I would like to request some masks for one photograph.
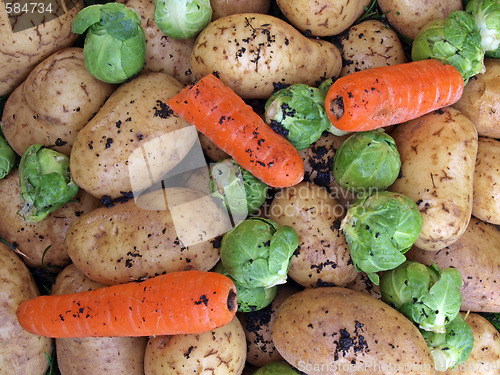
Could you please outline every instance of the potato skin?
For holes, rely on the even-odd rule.
[[[230,375],[241,375],[245,366],[246,350],[246,343],[243,328],[236,316],[231,322],[214,330],[199,334],[160,336],[149,338],[145,354],[144,375],[157,375],[170,374],[174,375],[197,374]]]
[[[212,21],[229,15],[243,13],[260,13],[265,14],[269,12],[271,1],[269,0],[212,0],[210,1],[213,12],[212,17]]]
[[[468,118],[455,109],[448,107],[425,115],[398,126],[391,134],[395,141],[401,158],[401,173],[389,190],[407,195],[416,203],[423,218],[423,225],[421,233],[414,244],[419,248],[425,250],[436,251],[449,245],[458,239],[464,232],[470,219],[472,208],[474,167],[476,159],[478,138],[476,129]]]
[[[499,165],[500,161],[500,140],[484,137],[479,137],[478,144],[478,149],[473,182],[473,198],[472,215],[480,219],[490,223],[500,225],[500,169]]]
[[[89,74],[85,68],[82,48],[70,47],[57,52],[49,56],[34,68],[23,83],[13,91],[7,100],[2,118],[2,128],[6,139],[19,156],[32,144],[42,144],[64,154],[69,155],[78,132],[99,110],[116,86],[99,81]]]
[[[178,93],[184,86],[178,81],[165,73],[145,73],[132,80],[121,85],[110,97],[91,121],[79,131],[70,156],[70,168],[74,180],[80,187],[99,199],[106,195],[117,199],[123,192],[140,191],[151,186],[176,165],[187,153],[197,137],[197,132],[182,133],[176,131],[190,127],[187,122],[171,113],[165,103],[171,97]],[[142,165],[132,166],[131,158],[136,155],[145,163],[140,148],[144,151],[153,152],[148,157],[148,168]],[[162,147],[156,147],[154,142],[161,139]]]
[[[15,244],[22,254],[21,258],[30,267],[46,267],[52,272],[58,272],[71,262],[64,243],[66,233],[71,223],[81,215],[87,213],[100,206],[100,202],[89,194],[81,190],[74,199],[50,214],[42,221],[38,223],[27,223],[17,215],[20,203],[20,193],[18,171],[14,169],[8,176],[0,181],[0,211],[2,215],[0,222],[0,235],[8,241]]]
[[[298,235],[299,243],[298,247],[291,259],[288,275],[295,281],[305,287],[310,287],[327,285],[344,286],[356,278],[357,272],[351,259],[345,237],[340,228],[342,218],[345,216],[346,210],[338,201],[331,197],[325,189],[309,182],[303,182],[293,187],[283,189],[275,195],[269,210],[269,218],[281,226],[288,225],[295,229]]]
[[[108,208],[102,207],[78,218],[67,231],[65,242],[68,253],[73,262],[87,278],[109,285],[150,278],[163,273],[192,269],[209,270],[219,261],[219,238],[209,236],[200,243],[185,247],[180,240],[170,210],[166,208],[138,206],[133,199],[124,203]],[[201,214],[205,215],[205,220],[212,223],[212,227],[223,233],[229,228],[229,224],[225,219],[221,210],[213,201],[204,201],[203,212],[200,204],[189,211],[184,218],[196,230],[199,223],[203,221]],[[166,190],[167,196],[177,191],[193,200],[206,195],[196,191],[180,188],[170,188]],[[163,191],[159,190],[149,193],[145,199],[164,202]]]
[[[350,134],[345,136],[336,136],[328,132],[307,148],[299,151],[304,163],[304,171],[305,169],[304,180],[312,182],[316,185],[326,188],[330,195],[346,207],[356,198],[355,194],[343,188],[335,181],[333,173],[333,159],[336,151],[344,141],[348,138]]]
[[[287,362],[309,375],[326,374],[347,368],[348,370],[337,373],[362,374],[382,374],[386,375],[398,373],[411,374],[434,374],[432,356],[421,334],[411,321],[385,303],[364,293],[340,287],[324,287],[322,288],[308,288],[289,297],[281,306],[272,327],[272,335],[275,346]]]
[[[462,0],[377,0],[378,4],[383,12],[384,12],[390,25],[401,34],[413,40],[420,29],[427,23],[436,19],[445,19],[452,10],[463,10]]]
[[[406,56],[401,42],[395,31],[380,21],[376,20],[367,20],[350,27],[344,32],[338,36],[343,60],[343,65],[340,76],[344,76],[353,72],[376,67],[386,66],[404,63],[408,60]]]
[[[66,13],[59,17],[43,24],[27,29],[13,33],[4,5],[0,6],[0,33],[2,36],[0,39],[0,70],[2,73],[0,77],[0,97],[9,94],[20,84],[24,81],[32,69],[41,61],[54,52],[63,48],[71,46],[79,36],[71,32],[71,27],[73,20],[76,15],[84,6],[84,0],[79,0],[73,8]],[[56,12],[56,8],[60,2],[53,2],[54,12]],[[33,17],[30,13],[23,17]]]
[[[447,370],[441,374],[448,375],[453,375],[458,373],[462,375],[497,375],[500,368],[500,334],[490,322],[479,314],[471,313],[462,313],[467,322],[470,326],[473,334],[474,343],[472,351],[468,359],[465,363],[459,364],[456,368]]]
[[[144,355],[147,342],[147,337],[89,337],[85,338],[56,338],[57,361],[60,372],[65,375],[77,375],[81,374],[96,375],[104,374],[117,375],[123,374],[134,375],[143,375]],[[57,277],[51,294],[58,295],[96,289],[105,286],[85,277],[73,263],[64,269]]]
[[[458,240],[438,252],[431,252],[419,249],[415,246],[406,253],[408,259],[420,262],[429,265],[433,263],[442,268],[453,267],[460,271],[462,278],[463,286],[461,291],[462,299],[461,309],[465,311],[482,312],[500,312],[500,286],[498,282],[498,275],[500,275],[500,232],[494,225],[482,221],[472,216],[470,221],[464,233]]]
[[[0,263],[2,267],[2,281],[0,285],[0,293],[2,297],[2,302],[0,306],[1,333],[0,338],[0,366],[2,374],[17,375],[44,375],[49,367],[45,354],[52,355],[53,340],[46,337],[34,335],[26,331],[19,325],[16,314],[19,305],[24,301],[39,296],[39,291],[31,274],[26,266],[12,250],[0,242]]]
[[[191,57],[191,67],[195,78],[199,79],[210,73],[216,73],[224,83],[230,87],[240,96],[245,99],[267,99],[275,89],[275,85],[302,83],[316,86],[322,79],[339,76],[342,64],[340,50],[330,42],[307,38],[292,26],[281,19],[268,15],[253,13],[242,13],[227,16],[211,22],[198,36]]]
[[[316,1],[302,0],[277,0],[277,4],[287,19],[298,29],[303,32],[309,32],[314,36],[322,37],[336,35],[341,33],[353,24],[365,11],[364,7],[370,4],[370,0],[340,0],[335,1],[321,0]]]
[[[146,39],[146,61],[142,72],[159,72],[168,74],[183,84],[188,84],[193,82],[193,76],[190,67],[190,57],[194,44],[195,38],[183,39],[175,39],[167,36],[157,27],[154,17],[154,0],[119,0],[115,2],[122,3],[128,7],[137,11],[141,17],[141,26],[144,31]]]
[[[500,138],[500,60],[486,58],[484,61],[486,71],[471,78],[465,86],[462,96],[458,102],[452,106],[459,110],[465,115],[470,118],[475,125],[480,136],[495,138]]]
[[[242,313],[238,313],[238,317],[242,323],[245,333],[247,344],[247,355],[246,359],[249,364],[259,367],[275,361],[283,360],[282,356],[277,350],[273,342],[271,332],[271,328],[281,304],[289,297],[300,290],[295,284],[289,282],[278,286],[276,295],[271,304],[260,310],[252,312]]]

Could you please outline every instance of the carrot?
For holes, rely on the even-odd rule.
[[[446,65],[436,59],[429,59],[390,66],[378,67],[352,73],[336,80],[330,88],[325,98],[325,107],[329,118],[334,127],[346,131],[365,131],[401,123],[416,118],[433,111],[450,105],[458,101],[462,95],[464,87],[464,79],[457,69],[450,65]]]
[[[64,337],[144,336],[199,333],[211,330],[229,323],[233,318],[237,309],[237,299],[235,286],[229,278],[215,272],[197,271],[180,271],[162,275],[140,282],[133,282],[115,285],[94,290],[62,295],[41,296],[22,302],[17,311],[18,322],[25,330],[36,335],[59,338]]]
[[[167,101],[168,106],[210,139],[220,148],[232,157],[243,168],[249,171],[256,177],[272,187],[290,187],[300,182],[304,176],[304,168],[303,161],[295,147],[282,136],[277,133],[248,105],[229,87],[224,84],[213,74],[209,74],[193,85],[186,87],[178,94]]]

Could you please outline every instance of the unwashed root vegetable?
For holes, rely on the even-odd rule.
[[[463,92],[464,86],[464,80],[458,69],[434,59],[429,59],[402,64],[373,68],[356,72],[340,78],[333,83],[328,92],[325,101],[325,109],[330,120],[335,128],[346,131],[365,131],[401,123],[416,118],[433,111],[453,104],[459,100]]]
[[[164,274],[144,281],[115,285],[94,290],[62,295],[42,296],[25,301],[18,308],[17,315],[20,325],[27,331],[34,334],[51,337],[69,337],[146,336],[199,333],[212,330],[228,323],[232,320],[237,310],[237,297],[235,285],[228,277],[214,272],[200,271],[180,271]]]
[[[277,133],[248,105],[229,87],[212,74],[208,74],[195,84],[185,88],[178,94],[167,101],[168,106],[210,139],[220,148],[231,156],[243,168],[268,185],[275,187],[290,187],[302,181],[304,174],[304,168],[303,161],[295,147],[282,136]]]

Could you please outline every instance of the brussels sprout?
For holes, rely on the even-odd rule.
[[[39,144],[35,144],[27,148],[21,158],[19,166],[19,179],[21,191],[21,207],[18,213],[20,217],[29,222],[38,222],[42,220],[50,213],[61,207],[77,194],[79,188],[72,179],[69,170],[69,158],[65,155],[57,152]]]
[[[255,375],[292,375],[301,374],[297,370],[293,368],[290,364],[285,361],[278,361],[276,362],[272,362],[265,365],[252,374]]]
[[[260,287],[269,288],[286,282],[291,257],[298,246],[298,236],[295,230],[289,226],[281,227],[276,223],[268,219],[257,217],[250,217],[233,228],[224,235],[221,244],[220,254],[222,262],[227,271],[236,282],[246,288],[255,288]]]
[[[382,191],[364,195],[355,200],[349,208],[344,219],[342,220],[341,227],[345,235],[352,260],[358,272],[364,271],[375,285],[379,285],[379,277],[375,272],[393,269],[405,262],[406,258],[403,254],[407,252],[420,234],[422,227],[422,217],[415,203],[405,195],[386,191]]]
[[[121,83],[140,72],[144,66],[146,55],[146,44],[144,32],[140,25],[141,20],[139,14],[134,10],[120,3],[108,3],[88,6],[79,12],[73,21],[72,28],[73,33],[83,34],[87,30],[83,51],[86,68],[91,75],[104,82],[115,84]]]
[[[186,39],[194,37],[206,27],[211,20],[213,11],[211,5],[210,0],[155,0],[155,11],[154,13],[155,21],[160,30],[168,36],[177,39]]]
[[[472,15],[479,29],[481,37],[481,48],[486,52],[498,52],[500,45],[500,0],[471,0],[466,6],[465,10]]]
[[[473,334],[471,328],[464,319],[461,314],[458,314],[450,323],[446,325],[446,329],[444,333],[438,333],[426,331],[421,332],[432,354],[436,371],[445,371],[451,369],[464,362],[468,359],[472,351],[474,342]]]
[[[238,302],[238,311],[243,312],[249,312],[261,310],[270,304],[276,296],[277,290],[277,285],[270,288],[256,287],[258,288],[247,288],[240,285],[227,271],[220,260],[213,271],[224,275],[230,278],[234,283],[237,290]]]
[[[394,269],[387,271],[381,276],[380,285],[382,300],[394,307],[409,319],[418,325],[420,329],[440,333],[446,333],[446,325],[454,319],[460,311],[461,299],[460,289],[462,285],[462,280],[460,272],[454,268],[441,269],[435,265],[428,266],[412,261],[407,261]]]
[[[412,60],[421,60],[429,58],[434,58],[453,66],[462,74],[465,84],[471,76],[485,72],[484,61],[484,51],[481,47],[481,35],[478,27],[474,19],[469,13],[460,10],[456,10],[451,12],[447,18],[431,21],[422,28],[414,39],[411,52]]]
[[[326,113],[324,106],[325,96],[321,90],[304,84],[295,84],[277,91],[266,101],[264,119],[273,129],[282,135],[299,150],[303,150],[320,138],[324,131],[328,130],[331,125]]]
[[[333,174],[335,179],[339,185],[348,190],[358,193],[362,193],[372,190],[384,190],[388,187],[395,181],[399,174],[401,166],[401,162],[395,141],[392,137],[381,130],[371,130],[373,131],[359,132],[352,135],[342,143],[335,153],[333,161]]]
[[[223,199],[229,212],[234,216],[245,219],[248,214],[254,214],[263,204],[267,198],[268,186],[248,171],[242,168],[232,159],[224,159],[214,164],[211,168],[210,172],[211,178],[210,185],[212,193],[218,198]]]
[[[0,127],[0,179],[2,179],[8,175],[13,168],[15,164],[17,156],[15,152],[8,143],[4,137]]]

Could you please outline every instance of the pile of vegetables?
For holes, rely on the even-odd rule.
[[[351,373],[463,374],[497,374],[500,369],[500,174],[497,166],[500,152],[500,0],[444,1],[357,0],[340,4],[325,1],[293,0],[225,1],[211,0],[62,1],[64,16],[16,34],[8,22],[0,23],[0,65],[6,73],[0,84],[0,256],[4,277],[0,315],[5,333],[0,339],[0,361],[8,374],[61,374],[115,372],[136,375],[200,373],[257,375]],[[0,6],[0,13],[20,24],[28,14],[14,16]]]

